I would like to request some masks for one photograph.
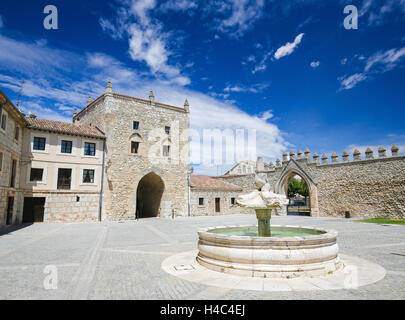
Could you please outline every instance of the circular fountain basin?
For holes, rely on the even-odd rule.
[[[271,226],[271,237],[258,237],[257,226],[244,226],[234,226],[207,228],[199,231],[199,237],[197,261],[204,267],[220,272],[253,277],[291,277],[321,275],[329,274],[341,268],[342,264],[338,256],[337,231],[318,228],[293,226]]]

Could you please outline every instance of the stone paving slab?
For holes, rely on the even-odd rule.
[[[115,222],[56,224],[37,224],[7,227],[0,230],[0,299],[227,299],[236,300],[259,299],[405,299],[405,257],[397,254],[405,254],[405,226],[387,226],[355,222],[350,219],[301,217],[297,216],[272,217],[272,224],[304,225],[334,229],[339,232],[338,241],[341,253],[354,257],[358,257],[382,266],[387,272],[383,280],[355,289],[347,289],[316,291],[290,291],[270,292],[224,288],[195,283],[175,277],[162,270],[161,265],[165,259],[175,254],[197,249],[197,229],[220,225],[253,224],[257,221],[253,215],[229,215],[225,216],[164,219],[153,218],[121,223]],[[43,285],[46,275],[43,268],[48,265],[55,265],[58,273],[57,289],[46,290]]]

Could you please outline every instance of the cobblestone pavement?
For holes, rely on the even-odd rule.
[[[197,230],[204,227],[220,225],[245,224],[254,224],[256,219],[253,215],[230,215],[226,216],[179,218],[173,220],[153,218],[120,223],[116,222],[70,224],[37,224],[8,227],[0,230],[0,299],[236,299],[240,300],[253,299],[405,299],[405,226],[359,223],[348,219],[301,217],[293,216],[272,218],[272,223],[308,226],[321,226],[339,231],[338,243],[342,253],[362,258],[381,265],[388,271],[386,277],[379,282],[356,289],[348,289],[325,291],[295,292],[269,292],[247,291],[210,287],[186,281],[165,273],[161,268],[162,261],[171,254],[197,249]],[[48,265],[56,265],[58,277],[57,289],[45,290],[44,285],[45,275],[44,268]]]

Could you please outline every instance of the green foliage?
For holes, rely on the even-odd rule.
[[[289,198],[294,197],[297,193],[305,197],[309,196],[309,192],[308,187],[304,179],[299,180],[293,177],[289,182],[288,187],[288,196]]]
[[[357,222],[378,223],[379,224],[401,224],[405,225],[405,219],[392,219],[380,217],[379,218],[375,218],[359,220],[354,220]]]

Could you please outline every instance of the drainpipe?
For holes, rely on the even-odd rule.
[[[191,188],[190,183],[191,175],[193,172],[194,168],[191,167],[189,171],[188,172],[188,177],[187,175],[188,181],[188,217],[190,217],[191,213],[190,200],[191,202],[191,190],[190,190]]]
[[[103,143],[103,149],[102,166],[101,183],[99,201],[99,212],[98,219],[100,223],[102,220],[102,207],[103,189],[104,178],[105,160],[105,153],[106,145],[106,141],[104,138]],[[104,132],[97,127],[96,128],[96,129],[105,135]]]

